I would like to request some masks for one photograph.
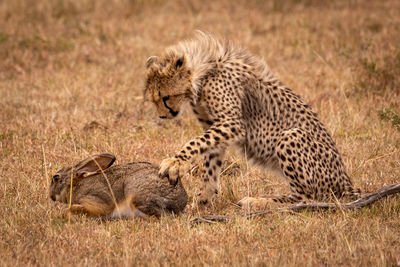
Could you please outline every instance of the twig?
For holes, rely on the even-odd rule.
[[[206,215],[192,219],[190,223],[193,225],[194,224],[196,224],[204,222],[210,223],[217,222],[226,222],[230,220],[231,218],[230,216],[220,215]]]
[[[295,204],[280,208],[268,210],[263,210],[247,213],[241,216],[248,218],[270,214],[274,211],[292,212],[296,212],[307,209],[308,210],[322,210],[331,209],[333,210],[338,209],[342,210],[346,209],[353,210],[361,208],[370,205],[375,202],[387,196],[395,194],[400,193],[400,183],[396,183],[391,185],[385,186],[378,190],[374,192],[365,194],[364,196],[352,202],[346,203],[301,203]],[[226,222],[232,219],[232,216],[216,215],[204,215],[204,216],[191,220],[191,224],[195,224],[203,222]]]

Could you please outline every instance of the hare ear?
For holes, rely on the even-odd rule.
[[[103,154],[100,154],[92,156],[77,164],[76,169],[76,178],[84,178],[93,175],[102,171],[108,168],[114,163],[116,159],[115,156],[107,153]]]
[[[158,57],[156,56],[152,56],[148,58],[146,62],[146,68],[148,68],[153,65],[157,60],[158,62]]]

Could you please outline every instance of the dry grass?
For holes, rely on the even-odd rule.
[[[192,35],[195,29],[213,32],[234,40],[265,59],[276,74],[313,106],[334,137],[354,182],[365,191],[373,191],[385,184],[400,182],[400,133],[398,124],[400,105],[400,2],[396,0],[386,1],[315,1],[311,0],[273,1],[203,1],[117,0],[51,1],[16,0],[0,2],[0,151],[1,155],[0,186],[0,266],[27,265],[272,265],[352,265],[361,266],[396,265],[400,260],[400,197],[391,197],[359,211],[280,214],[249,220],[239,218],[226,224],[201,225],[191,228],[189,220],[201,213],[240,214],[234,203],[245,195],[257,196],[287,190],[283,182],[252,168],[231,153],[229,159],[240,163],[240,172],[232,176],[223,174],[221,193],[212,206],[201,210],[190,205],[182,216],[131,222],[124,221],[99,224],[83,216],[76,216],[70,223],[61,216],[62,206],[51,202],[48,197],[49,178],[60,166],[73,163],[92,153],[107,152],[115,154],[120,162],[146,160],[158,163],[164,158],[173,154],[183,143],[201,132],[196,122],[186,112],[180,122],[159,123],[156,119],[155,110],[149,103],[142,107],[140,102],[145,59],[167,46]],[[199,190],[197,178],[190,176],[184,181],[190,195],[194,196]]]

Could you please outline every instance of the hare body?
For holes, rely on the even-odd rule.
[[[72,182],[71,212],[78,213],[85,213],[92,216],[105,216],[109,218],[132,218],[134,217],[161,216],[165,213],[173,213],[177,214],[184,210],[187,203],[187,194],[180,180],[175,186],[170,184],[166,179],[160,179],[158,176],[158,167],[146,162],[137,162],[117,165],[109,168],[116,158],[109,154],[101,154],[85,160],[79,163],[75,167],[64,168],[57,172],[53,177],[50,192],[50,197],[54,200],[69,203],[70,193],[71,177],[73,177]]]

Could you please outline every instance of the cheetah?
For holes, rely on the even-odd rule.
[[[211,35],[199,32],[193,39],[181,42],[166,49],[162,57],[152,56],[146,61],[146,77],[144,93],[146,99],[154,103],[160,119],[170,119],[176,117],[180,112],[184,103],[189,102],[193,112],[203,127],[204,133],[187,142],[175,156],[163,160],[160,166],[159,176],[168,178],[170,183],[174,183],[188,172],[191,165],[203,157],[204,167],[201,174],[202,183],[198,201],[203,204],[207,204],[218,191],[220,182],[219,176],[227,147],[233,145],[237,146],[240,152],[251,162],[262,167],[277,170],[286,178],[290,188],[290,194],[269,198],[243,198],[238,204],[258,207],[272,203],[294,203],[310,200],[321,200],[345,197],[355,198],[360,194],[360,190],[354,188],[352,182],[347,174],[340,154],[332,138],[318,118],[317,114],[295,93],[274,76],[264,61],[229,40],[222,40]]]

